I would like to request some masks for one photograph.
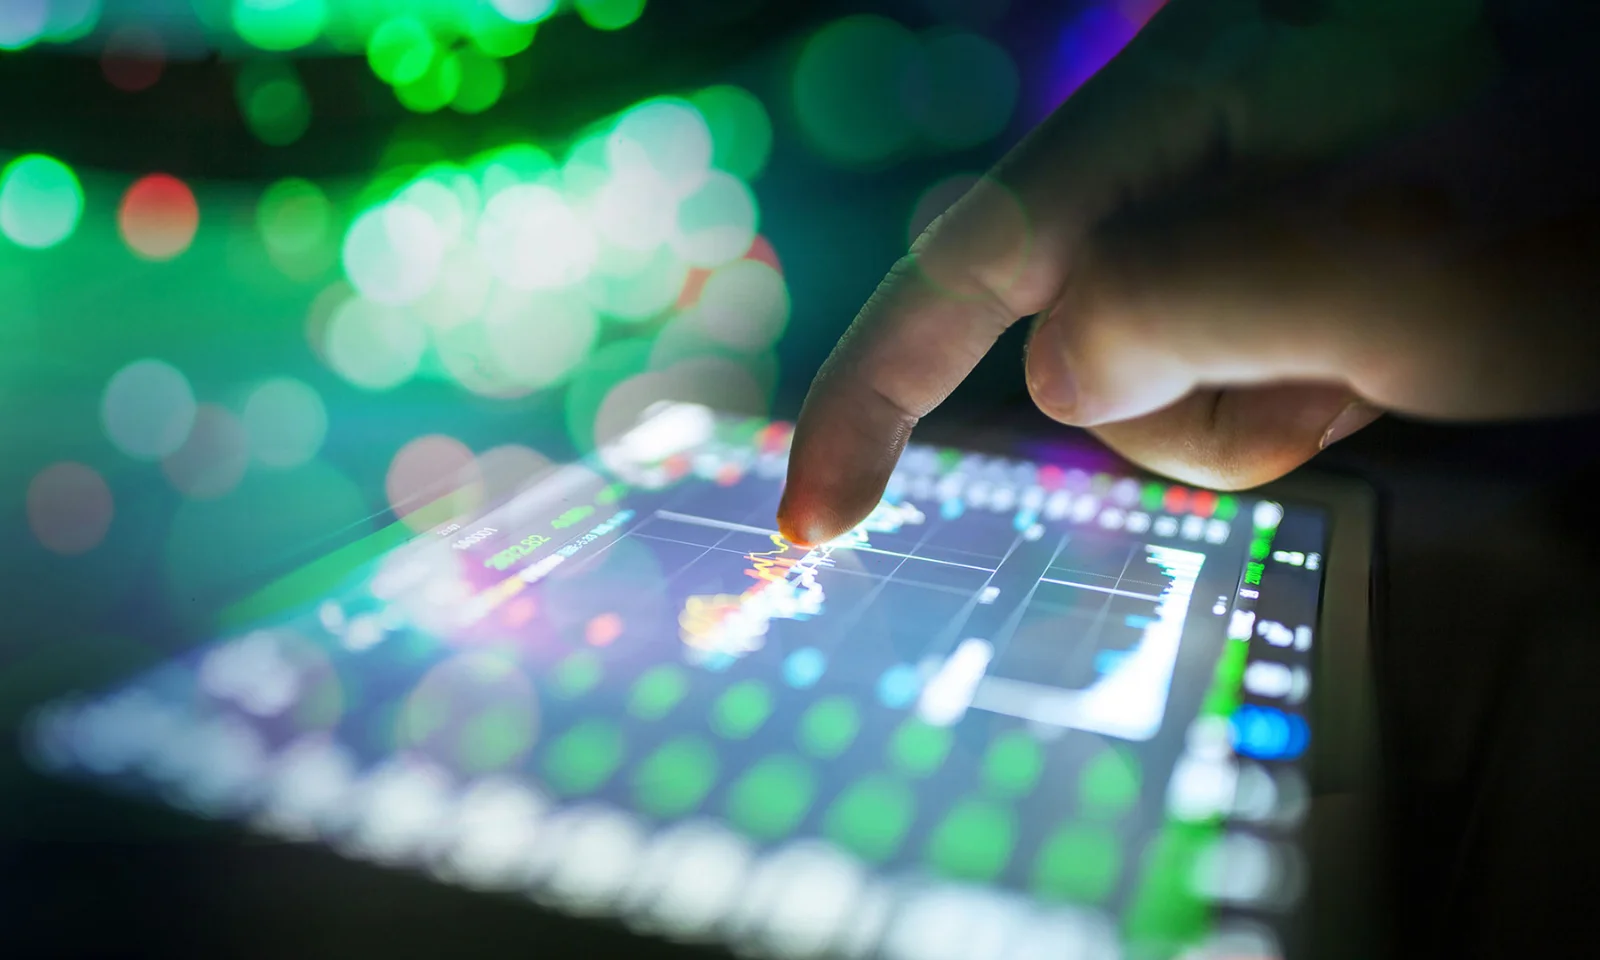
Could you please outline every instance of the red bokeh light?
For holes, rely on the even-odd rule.
[[[744,259],[757,260],[770,266],[781,274],[782,268],[774,247],[764,236],[757,235],[754,239],[750,248],[744,255]]]
[[[126,243],[138,256],[149,260],[160,261],[173,259],[188,249],[198,228],[199,210],[193,193],[181,180],[165,174],[151,174],[135,182],[123,197],[118,214],[119,229]]]
[[[149,88],[158,82],[163,72],[165,63],[165,49],[159,35],[146,27],[131,25],[118,28],[108,37],[102,53],[101,64],[102,72],[110,84],[126,92],[138,92]]]

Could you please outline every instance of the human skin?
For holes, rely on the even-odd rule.
[[[1600,397],[1600,200],[1594,67],[1556,64],[1534,76],[1507,73],[1478,0],[1327,0],[1319,17],[1292,23],[1263,18],[1261,0],[1173,0],[1120,55],[1033,132],[919,238],[874,293],[818,373],[797,424],[778,524],[799,545],[825,541],[850,529],[875,506],[914,425],[953,391],[1007,326],[1034,317],[1026,364],[1027,387],[1039,408],[1061,423],[1087,428],[1127,459],[1186,482],[1227,489],[1250,487],[1281,476],[1385,412],[1435,420],[1494,420],[1554,415],[1591,408]]]

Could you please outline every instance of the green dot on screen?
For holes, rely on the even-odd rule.
[[[913,717],[898,728],[891,739],[889,747],[891,759],[903,772],[920,777],[926,777],[938,770],[947,756],[951,743],[951,733],[948,728],[931,725]]]
[[[763,684],[753,680],[746,680],[732,685],[714,702],[711,717],[711,725],[716,732],[729,739],[747,739],[767,720],[772,708],[771,694]]]
[[[38,154],[20,156],[0,170],[0,232],[17,245],[35,249],[54,247],[70,236],[78,224],[84,205],[83,192],[76,176],[68,166],[53,158]]]
[[[688,682],[683,670],[673,665],[665,664],[651,669],[640,676],[633,686],[628,703],[628,712],[641,719],[651,721],[659,720],[672,711],[687,693]]]
[[[713,165],[747,180],[754,177],[764,168],[770,154],[772,143],[772,124],[765,108],[755,95],[737,86],[723,85],[704,89],[688,98],[704,118],[713,138]]]
[[[533,731],[532,717],[526,707],[509,705],[487,707],[465,723],[460,736],[460,758],[467,771],[478,772],[500,769],[508,765],[531,746]]]
[[[317,249],[329,236],[334,214],[332,206],[323,191],[311,182],[296,178],[287,178],[274,183],[265,190],[257,207],[256,222],[264,243],[270,248],[289,253],[301,253]]]
[[[993,791],[1008,796],[1023,796],[1033,790],[1043,767],[1043,753],[1036,739],[1023,730],[1011,730],[1000,735],[992,743],[985,757],[982,773],[985,784]]]
[[[1085,764],[1080,775],[1079,794],[1080,808],[1084,816],[1099,819],[1114,819],[1129,810],[1138,799],[1141,786],[1141,772],[1137,762],[1132,756],[1110,749],[1101,752]]]
[[[457,112],[469,114],[479,113],[493,106],[504,92],[506,80],[504,67],[496,59],[469,49],[465,49],[457,53],[460,75],[458,89],[450,105]]]
[[[1140,507],[1144,510],[1150,512],[1161,511],[1165,494],[1165,486],[1156,482],[1146,482],[1141,489]]]
[[[556,665],[552,678],[555,692],[559,697],[576,698],[588,692],[598,684],[601,678],[601,663],[597,654],[587,650],[578,650]]]
[[[875,775],[854,783],[842,793],[830,808],[822,828],[829,839],[870,862],[882,862],[897,852],[915,814],[915,796],[907,784],[887,776]]]
[[[533,41],[536,31],[536,23],[521,24],[509,22],[497,16],[479,18],[470,28],[473,47],[491,58],[502,59],[513,56],[527,49]]]
[[[808,41],[798,59],[793,78],[794,106],[802,130],[819,153],[841,163],[870,163],[885,159],[908,145],[914,132],[904,96],[910,79],[925,64],[920,42],[903,26],[883,17],[860,15],[843,18],[823,28]]]
[[[716,781],[718,762],[715,750],[705,742],[693,737],[680,737],[663,745],[636,768],[633,783],[635,800],[640,808],[661,817],[678,817],[693,811]]]
[[[763,759],[743,775],[732,787],[728,796],[727,815],[733,823],[752,837],[765,840],[777,839],[791,832],[804,816],[810,806],[814,790],[813,775],[805,762],[794,756],[776,755]]]
[[[958,804],[934,830],[928,841],[925,855],[931,865],[945,875],[955,878],[975,880],[991,880],[1003,869],[1010,858],[1015,835],[1015,818],[1009,809],[986,801],[966,800]]]
[[[843,697],[827,697],[812,704],[801,718],[798,731],[799,744],[810,754],[820,759],[834,759],[844,753],[853,742],[859,730],[860,722],[858,710],[853,702]]]
[[[1074,824],[1064,827],[1051,836],[1039,853],[1033,872],[1033,889],[1040,897],[1086,903],[1100,903],[1111,891],[1119,878],[1122,862],[1121,850],[1116,836],[1103,826],[1092,824]]]
[[[436,57],[437,45],[429,30],[419,19],[408,15],[387,20],[374,30],[369,40],[367,49],[369,64],[378,78],[395,85],[411,83],[423,77]]]
[[[1213,513],[1214,518],[1225,521],[1232,520],[1238,513],[1238,500],[1229,494],[1218,497]]]
[[[635,22],[643,12],[646,0],[575,0],[574,6],[580,18],[590,27],[600,30],[618,30]]]
[[[547,783],[555,790],[566,796],[589,793],[599,788],[610,778],[621,762],[624,745],[620,730],[613,724],[603,720],[588,720],[575,725],[550,744],[543,761]]]

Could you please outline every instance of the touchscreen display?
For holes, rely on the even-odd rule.
[[[137,791],[203,816],[237,819],[262,832],[477,888],[518,891],[562,911],[616,918],[641,931],[772,956],[1275,958],[1293,950],[1293,919],[1307,879],[1297,831],[1307,805],[1308,711],[1327,519],[1318,509],[1179,486],[1061,455],[1042,463],[912,444],[875,512],[846,536],[808,550],[791,546],[774,530],[790,428],[671,404],[595,456],[507,484],[483,479],[415,514],[358,563],[313,565],[232,614],[225,635],[107,693],[48,705],[27,727],[29,753],[51,769]],[[479,500],[459,517],[437,511]]]

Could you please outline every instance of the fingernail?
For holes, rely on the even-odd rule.
[[[1383,413],[1380,409],[1362,400],[1356,400],[1347,405],[1328,426],[1321,437],[1319,449],[1324,449],[1376,420]]]
[[[1027,379],[1030,392],[1037,405],[1046,413],[1058,419],[1068,419],[1075,412],[1077,403],[1077,387],[1066,358],[1060,322],[1047,319],[1035,330],[1029,343],[1027,357]]]

